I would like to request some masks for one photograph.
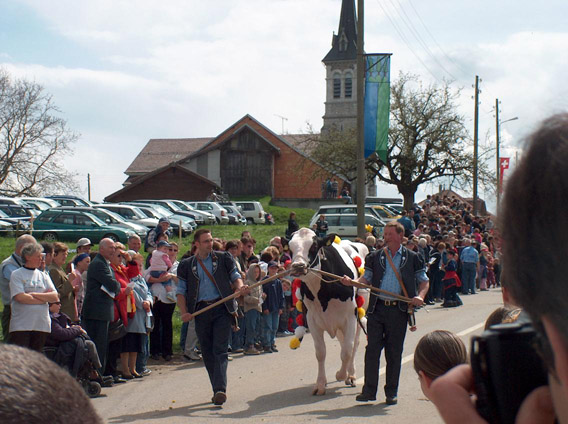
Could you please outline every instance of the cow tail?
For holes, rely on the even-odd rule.
[[[366,337],[367,335],[367,331],[360,318],[359,317],[358,308],[355,308],[355,314],[358,324],[361,328],[365,335]]]

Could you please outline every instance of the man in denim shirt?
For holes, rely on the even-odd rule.
[[[367,312],[368,340],[365,356],[365,382],[361,393],[356,397],[356,401],[375,401],[378,387],[379,362],[381,353],[384,347],[386,360],[386,382],[385,387],[386,403],[390,405],[396,405],[403,347],[406,331],[408,316],[407,311],[408,305],[395,299],[390,295],[371,296]],[[405,230],[402,224],[393,220],[385,226],[384,232],[385,248],[376,251],[368,255],[365,261],[365,273],[358,281],[396,294],[405,295],[386,255],[389,255],[396,269],[401,278],[413,306],[422,306],[429,287],[429,282],[425,272],[425,264],[420,255],[401,246]],[[349,284],[349,279],[343,277],[342,284]],[[416,289],[418,285],[418,295]]]
[[[213,240],[209,229],[200,229],[194,233],[194,241],[197,248],[195,255],[182,261],[179,265],[177,271],[178,278],[177,299],[182,321],[187,322],[193,319],[194,313],[237,291],[244,295],[248,292],[248,286],[244,285],[233,258],[229,252],[213,251],[212,246]],[[214,394],[212,401],[215,405],[222,405],[226,400],[228,345],[231,334],[231,326],[236,309],[236,301],[232,299],[215,307],[195,318],[196,332],[200,343],[203,359],[207,370]]]

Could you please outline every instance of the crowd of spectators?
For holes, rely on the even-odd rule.
[[[178,262],[194,254],[195,246],[187,252],[179,252],[179,245],[169,240],[169,222],[162,220],[146,241],[147,261],[141,253],[142,243],[138,236],[132,236],[126,246],[108,239],[100,241],[97,252],[92,251],[93,244],[86,237],[78,241],[76,254],[69,260],[69,247],[62,242],[38,244],[30,234],[17,239],[14,253],[1,264],[2,294],[5,307],[2,321],[5,340],[41,352],[46,344],[52,347],[75,338],[87,339],[92,361],[106,387],[149,375],[148,360],[171,362],[173,354],[173,319]],[[468,205],[455,198],[434,196],[426,200],[422,208],[415,204],[400,220],[407,233],[403,245],[420,254],[428,269],[431,284],[426,304],[442,303],[444,307],[460,306],[461,302],[459,295],[474,294],[500,284],[499,248],[495,241],[492,219],[473,216]],[[255,355],[278,352],[276,337],[290,335],[295,331],[297,311],[292,303],[292,277],[284,277],[250,291],[246,296],[238,298],[238,313],[228,345],[233,354]],[[243,231],[241,239],[225,240],[213,238],[213,250],[230,252],[243,279],[249,286],[286,269],[292,262],[286,238],[274,237],[267,246],[258,246],[250,231]],[[180,339],[183,356],[190,361],[201,361],[194,321],[182,324]],[[383,240],[369,234],[365,242],[371,250],[383,247]],[[292,213],[288,222],[288,237],[299,228]],[[323,236],[327,231],[323,215],[316,232]]]

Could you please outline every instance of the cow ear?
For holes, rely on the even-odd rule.
[[[333,233],[326,236],[326,237],[322,239],[323,243],[321,243],[325,246],[330,246],[334,241],[337,235],[338,234]]]

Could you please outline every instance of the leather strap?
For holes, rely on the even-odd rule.
[[[388,247],[385,247],[384,250],[386,256],[392,269],[395,274],[403,292],[404,296],[408,298],[408,293],[404,284],[397,269],[396,268],[392,259],[389,250],[388,252]]]
[[[205,266],[202,261],[197,254],[195,256],[198,262],[208,277],[214,284],[217,288],[218,286],[216,282],[216,281],[212,275]]]

